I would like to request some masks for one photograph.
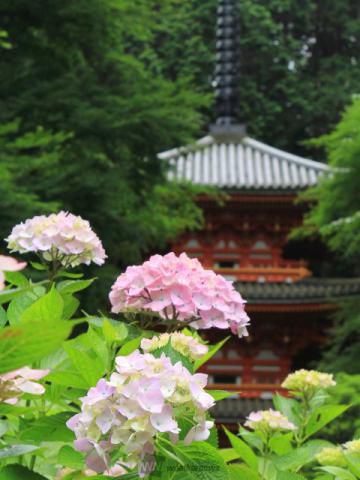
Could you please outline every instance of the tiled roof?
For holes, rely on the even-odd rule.
[[[236,423],[241,422],[253,411],[270,409],[272,406],[272,399],[254,398],[227,398],[216,403],[216,405],[211,409],[211,413],[217,422],[224,423]]]
[[[312,278],[292,283],[282,282],[283,283],[242,282],[237,282],[236,287],[244,298],[251,304],[259,303],[264,304],[280,304],[293,303],[297,301],[301,303],[316,303],[320,301],[330,301],[336,299],[347,298],[354,295],[360,295],[360,278],[343,279],[345,278],[331,279]]]
[[[211,136],[206,136],[192,145],[160,153],[159,158],[168,161],[171,167],[168,174],[170,180],[184,180],[200,185],[214,186],[232,190],[243,190],[298,191],[316,185],[320,177],[329,170],[328,166],[322,163],[296,156],[270,146],[246,136],[235,142],[218,142]]]

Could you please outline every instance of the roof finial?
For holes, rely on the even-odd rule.
[[[215,77],[214,81],[216,104],[215,109],[217,117],[216,122],[211,128],[212,135],[216,137],[223,136],[240,137],[244,136],[245,130],[244,126],[239,124],[239,98],[238,94],[240,71],[239,23],[239,18],[238,11],[236,7],[236,0],[219,0],[217,11],[216,52],[216,56]]]

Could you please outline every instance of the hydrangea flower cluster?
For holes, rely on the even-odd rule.
[[[175,332],[171,334],[165,333],[160,335],[160,336],[149,339],[144,338],[141,342],[141,349],[146,352],[152,352],[166,346],[169,342],[172,347],[175,350],[192,361],[194,361],[200,358],[208,352],[208,347],[200,342],[192,336],[189,336],[179,332]]]
[[[0,255],[0,291],[4,289],[5,285],[5,277],[4,272],[8,272],[17,271],[21,270],[26,267],[26,262],[19,262],[13,258],[8,256]]]
[[[301,369],[288,375],[284,382],[282,383],[282,387],[287,389],[296,394],[311,394],[316,392],[316,390],[322,389],[326,389],[335,385],[336,383],[333,378],[333,375],[312,370]]]
[[[225,329],[230,328],[232,332],[240,337],[247,334],[247,327],[249,320],[244,308],[245,302],[229,281],[210,270],[205,270],[197,259],[188,257],[184,252],[178,257],[172,252],[164,256],[154,255],[141,266],[132,266],[119,276],[112,288],[110,295],[110,301],[112,305],[112,312],[116,313],[130,311],[149,311],[154,312],[167,321],[188,322],[194,328],[201,328],[206,329],[214,327]]]
[[[39,380],[46,376],[49,372],[49,370],[39,370],[31,369],[27,367],[24,367],[20,369],[0,375],[0,402],[11,404],[16,404],[20,395],[24,393],[29,393],[35,395],[42,395],[45,391],[44,387],[40,384],[33,381],[34,380]]]
[[[110,454],[115,451],[122,452],[124,459],[119,459],[116,465],[132,468],[136,465],[140,465],[144,457],[151,458],[154,452],[157,434],[169,433],[174,442],[181,431],[176,418],[189,418],[194,426],[187,432],[184,440],[186,444],[208,438],[213,422],[206,420],[206,412],[214,403],[213,397],[203,390],[207,383],[207,374],[192,374],[179,362],[173,365],[168,357],[163,353],[159,359],[148,353],[143,354],[137,350],[128,356],[120,356],[116,358],[116,371],[111,376],[109,382],[102,378],[94,388],[90,389],[86,397],[82,398],[81,412],[70,419],[66,425],[76,434],[75,448],[79,451],[87,452],[87,467],[99,473],[105,471],[114,466],[110,464]]]
[[[349,441],[344,444],[344,447],[345,449],[348,453],[360,455],[360,439],[356,439],[356,440]]]
[[[346,466],[346,460],[343,451],[341,447],[326,447],[319,452],[316,456],[316,460],[322,465],[329,466],[336,466],[341,467]]]
[[[262,431],[267,434],[275,433],[275,431],[279,431],[294,430],[297,428],[293,423],[288,420],[288,418],[278,411],[270,409],[250,413],[244,425],[254,430]]]
[[[15,226],[6,240],[10,250],[22,253],[33,252],[40,254],[47,261],[57,261],[65,267],[74,267],[83,263],[88,265],[92,262],[101,265],[104,263],[106,256],[102,243],[98,237],[93,231],[88,221],[67,212],[62,211],[48,216],[36,216],[21,223]]]

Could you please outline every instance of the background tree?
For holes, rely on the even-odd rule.
[[[239,0],[240,17],[241,71],[240,83],[240,110],[251,134],[278,147],[297,153],[314,154],[315,150],[302,144],[303,140],[325,134],[339,119],[339,113],[350,100],[352,94],[357,92],[360,78],[360,28],[358,3],[351,0],[333,1],[329,0]],[[212,92],[211,82],[215,57],[215,26],[217,0],[188,0],[179,2],[176,9],[170,5],[163,16],[159,19],[158,32],[154,44],[158,68],[169,78],[191,80],[194,90],[208,94]],[[212,108],[206,111],[208,120],[212,119]]]
[[[31,212],[41,213],[53,209],[64,208],[89,219],[101,236],[109,256],[110,264],[119,267],[138,261],[143,253],[165,245],[167,240],[187,227],[198,225],[201,214],[193,202],[191,188],[184,194],[185,187],[168,187],[164,181],[165,167],[155,155],[163,149],[189,141],[202,120],[197,110],[207,100],[189,89],[184,82],[170,82],[143,61],[138,54],[144,43],[151,40],[156,18],[157,2],[146,0],[77,0],[28,2],[4,0],[0,7],[2,24],[12,48],[2,51],[0,59],[0,121],[3,125],[4,142],[9,145],[15,134],[5,127],[16,119],[19,139],[44,129],[54,132],[65,132],[61,148],[52,152],[53,158],[42,162],[35,150],[30,148],[27,155],[34,156],[30,167],[21,155],[12,155],[11,169],[21,180],[21,191],[27,196],[28,208],[13,208],[0,218],[0,234],[2,238],[9,233],[9,225],[24,219]],[[6,152],[0,151],[0,167],[5,168],[9,163]]]
[[[307,235],[320,233],[325,243],[333,250],[337,262],[344,264],[348,273],[360,275],[360,255],[359,251],[360,237],[360,200],[359,189],[360,167],[360,99],[355,97],[352,103],[345,111],[340,122],[332,132],[311,142],[314,145],[325,149],[334,174],[323,180],[319,186],[307,192],[303,198],[315,201],[313,207],[307,215],[304,226],[301,231]],[[325,354],[322,367],[334,371],[345,371],[351,373],[360,373],[360,352],[358,347],[360,327],[360,299],[356,299],[346,303],[337,315],[337,320],[331,336],[329,348]]]

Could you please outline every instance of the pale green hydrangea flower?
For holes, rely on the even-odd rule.
[[[316,456],[317,461],[322,465],[327,466],[336,466],[341,467],[346,466],[346,460],[344,456],[344,453],[341,447],[326,447],[319,452]]]

